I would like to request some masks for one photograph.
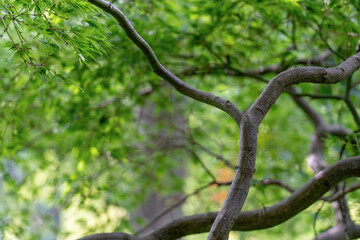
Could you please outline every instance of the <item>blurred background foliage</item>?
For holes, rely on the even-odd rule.
[[[134,232],[132,215],[150,192],[156,192],[162,196],[180,192],[186,195],[213,181],[212,176],[204,169],[203,164],[220,181],[229,181],[234,173],[220,158],[226,159],[235,166],[237,160],[238,140],[237,126],[230,117],[212,107],[189,100],[173,91],[152,72],[141,52],[130,42],[114,20],[85,1],[66,0],[26,1],[1,0],[0,84],[0,237],[4,239],[72,239],[96,232],[111,231]],[[280,63],[283,69],[293,67],[298,58],[309,59],[317,57],[330,49],[337,53],[326,59],[326,65],[333,66],[354,53],[359,37],[360,1],[332,0],[327,9],[320,0],[242,1],[232,0],[220,1],[190,0],[122,0],[114,2],[129,18],[137,30],[152,47],[164,65],[192,86],[221,96],[232,101],[242,110],[246,110],[261,92],[266,84],[253,78],[229,73],[228,69],[239,72]],[[314,128],[288,95],[284,94],[270,111],[260,128],[255,179],[245,206],[246,211],[274,204],[289,195],[285,190],[260,184],[262,179],[275,178],[284,181],[294,188],[302,186],[313,175],[305,162]],[[312,222],[321,203],[317,203],[282,225],[267,230],[231,234],[233,239],[310,239],[314,237]],[[228,190],[226,186],[211,186],[187,199],[183,207],[185,215],[219,210]],[[338,123],[352,130],[358,130],[344,102],[322,99],[309,101],[328,123]],[[303,84],[296,87],[301,93],[344,95],[345,82],[332,86]],[[324,204],[316,222],[318,233],[334,225],[330,204]],[[343,140],[327,138],[326,159],[331,163],[337,160]],[[348,195],[352,216],[359,223],[359,191]],[[181,144],[158,146],[162,131],[181,140]],[[141,118],[142,110],[152,107],[153,122],[145,125]],[[351,98],[359,109],[360,89],[358,84],[352,89]],[[174,169],[182,168],[185,173],[182,177],[174,173]],[[270,80],[275,74],[271,73],[263,75],[263,80]],[[184,119],[185,128],[176,124],[178,118]],[[346,148],[345,156],[353,156],[353,150]],[[138,224],[143,227],[146,221],[138,219]],[[356,84],[360,78],[357,73],[353,79]],[[200,239],[201,235],[183,239]]]

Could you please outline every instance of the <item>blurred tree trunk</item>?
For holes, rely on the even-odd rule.
[[[151,139],[151,144],[156,147],[151,148],[152,151],[166,152],[171,161],[184,161],[184,156],[171,156],[171,151],[184,148],[185,144],[184,134],[186,127],[186,122],[182,115],[179,111],[181,107],[185,102],[176,101],[173,91],[169,85],[162,88],[163,92],[169,92],[169,98],[165,100],[176,109],[171,113],[165,110],[162,110],[158,113],[156,113],[156,102],[147,99],[138,111],[138,121],[140,133],[146,135],[148,139]],[[176,207],[159,219],[155,221],[153,221],[158,215],[175,203],[177,203],[183,196],[182,192],[179,192],[165,196],[160,195],[154,188],[143,201],[136,212],[133,214],[132,218],[143,218],[145,221],[144,225],[146,229],[133,221],[133,226],[140,234],[144,234],[156,229],[161,226],[183,215],[181,207]],[[179,178],[185,178],[185,163],[182,162],[172,169],[167,170]],[[157,128],[158,124],[161,124],[161,129]],[[148,94],[144,98],[150,98]],[[151,94],[158,94],[155,92],[151,92]],[[163,185],[167,185],[165,181]]]

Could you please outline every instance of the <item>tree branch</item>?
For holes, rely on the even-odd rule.
[[[352,192],[358,189],[360,189],[360,182],[359,182],[357,183],[356,183],[348,187],[343,191],[339,191],[335,193],[329,197],[324,199],[326,201],[330,202],[335,201],[339,199],[348,193]]]
[[[149,44],[140,36],[127,18],[124,13],[111,3],[103,0],[87,0],[91,3],[105,11],[113,16],[124,30],[129,39],[134,42],[143,53],[151,67],[154,73],[155,73],[163,79],[171,84],[176,90],[182,94],[201,102],[211,105],[217,108],[222,110],[230,115],[235,121],[239,125],[243,114],[234,104],[210,93],[207,93],[196,89],[190,86],[184,82],[163,66],[157,58],[156,54],[153,51]]]
[[[234,224],[231,230],[245,231],[249,231],[270,228],[280,224],[286,221],[307,208],[320,198],[324,194],[334,187],[339,183],[344,180],[351,177],[360,177],[360,155],[355,157],[347,159],[337,162],[318,173],[303,186],[287,198],[271,206],[251,211],[242,212],[237,216]],[[80,239],[82,240],[97,240],[104,239],[123,240],[127,239],[132,240],[174,240],[185,236],[199,233],[208,232],[213,222],[218,214],[217,212],[211,212],[209,213],[199,214],[180,218],[146,235],[135,238],[130,238],[127,236],[120,236],[116,238],[105,238],[106,234],[102,235],[97,238],[91,238],[92,235]],[[352,236],[355,238],[360,236],[360,232],[356,231]],[[109,233],[113,237],[115,233]]]
[[[180,206],[184,203],[185,203],[188,198],[197,194],[215,184],[216,184],[216,181],[215,180],[195,190],[191,193],[188,194],[174,204],[169,207],[162,212],[154,218],[145,226],[137,231],[135,234],[136,235],[140,234],[146,231],[147,230],[163,217],[174,209]]]
[[[358,225],[351,224],[350,226],[346,226],[346,229],[345,226],[342,224],[338,224],[324,232],[318,235],[315,239],[316,240],[340,240],[346,239],[345,231],[349,230],[349,234],[352,240],[353,239],[358,239],[356,238],[360,237],[360,226]]]
[[[326,202],[331,202],[339,200],[340,198],[344,196],[348,193],[355,191],[358,189],[360,189],[360,182],[359,182],[350,186],[343,190],[339,190],[330,196],[328,197],[321,197],[320,199]],[[275,179],[264,179],[261,183],[264,185],[275,185],[281,187],[285,189],[289,192],[291,193],[295,192],[295,189],[294,189],[285,183],[279,180]],[[223,184],[227,184],[229,183],[225,183]]]
[[[345,102],[349,109],[351,113],[358,128],[359,130],[360,128],[360,118],[358,113],[355,107],[350,98],[350,94],[352,87],[351,82],[351,78],[350,76],[347,80],[346,84],[346,88],[344,98]]]
[[[240,125],[240,149],[234,178],[225,200],[213,224],[208,237],[208,240],[220,240],[222,239],[227,240],[230,232],[234,223],[244,204],[251,184],[251,180],[255,171],[255,167],[257,144],[257,129],[249,119],[248,115],[246,115]]]
[[[90,235],[79,239],[77,240],[138,240],[139,238],[135,236],[129,234],[123,233],[99,233],[97,234]]]
[[[289,192],[291,193],[295,192],[295,190],[285,183],[279,180],[275,179],[264,179],[261,183],[264,185],[276,185],[281,187],[285,189]]]
[[[289,93],[290,93],[294,101],[304,112],[310,120],[314,125],[316,127],[322,125],[326,125],[326,124],[323,120],[320,114],[315,111],[311,106],[303,97],[300,97],[296,94],[298,94],[298,92],[295,87],[291,87],[286,91]]]
[[[257,127],[281,94],[288,88],[296,84],[308,82],[310,83],[325,84],[334,84],[347,78],[354,72],[360,68],[360,53],[357,53],[340,64],[336,67],[331,68],[313,67],[296,67],[285,71],[279,74],[272,79],[255,102],[248,111],[254,123]]]
[[[283,66],[282,63],[270,65],[271,66],[260,67],[252,69],[244,70],[238,69],[232,66],[228,65],[223,65],[214,63],[201,67],[197,66],[188,68],[184,70],[177,75],[182,76],[190,76],[199,74],[203,75],[215,73],[220,73],[224,72],[227,76],[242,77],[250,77],[255,79],[261,82],[267,83],[270,82],[261,76],[268,73],[273,73],[278,74],[286,69],[290,66]],[[294,64],[299,64],[308,65],[312,64],[321,66],[325,66],[325,60],[333,54],[329,51],[325,51],[325,52],[316,57],[312,58],[304,58],[306,59],[301,58],[297,59]]]
[[[301,97],[308,97],[312,99],[331,99],[340,100],[344,100],[344,97],[342,96],[333,95],[329,94],[303,94],[297,93],[296,96]]]
[[[233,170],[235,170],[235,167],[233,165],[230,160],[224,158],[222,155],[218,154],[215,153],[198,142],[189,134],[188,138],[190,143],[193,145],[197,146],[199,149],[221,161],[225,163],[224,164],[228,165],[227,166]]]

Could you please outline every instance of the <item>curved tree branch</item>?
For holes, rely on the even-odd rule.
[[[284,71],[273,78],[258,98],[250,108],[249,113],[254,124],[258,126],[262,120],[281,94],[290,87],[296,84],[308,82],[308,83],[327,84],[335,84],[347,78],[354,72],[360,68],[360,53],[357,53],[346,60],[336,67],[331,68],[313,67],[297,67]]]
[[[287,184],[286,183],[276,179],[264,179],[261,183],[264,185],[276,185],[285,189],[289,192],[291,193],[295,192],[295,190]]]
[[[97,234],[90,235],[79,239],[77,240],[138,240],[139,238],[135,236],[129,234],[123,233],[99,233]]]
[[[351,177],[360,177],[360,156],[351,158],[340,161],[319,172],[302,187],[287,198],[271,206],[252,211],[248,211],[242,212],[238,215],[234,224],[231,230],[248,231],[270,228],[284,222],[304,210],[315,202],[324,194],[334,187],[340,182]],[[82,240],[97,240],[104,239],[123,240],[127,239],[132,240],[173,240],[185,236],[199,233],[208,232],[218,213],[216,212],[207,213],[194,215],[180,218],[144,236],[134,237],[127,235],[118,235],[118,237],[106,238],[107,234],[97,235],[91,235],[80,239]],[[360,232],[357,231],[351,236],[356,237],[360,237]],[[109,233],[108,236],[116,236],[121,233]]]
[[[356,183],[346,188],[345,190],[341,191],[341,190],[335,193],[327,198],[323,199],[326,201],[330,202],[335,201],[339,199],[345,195],[346,194],[354,191],[358,189],[360,189],[360,182],[359,182],[357,183]]]
[[[321,197],[320,199],[326,202],[331,202],[339,200],[342,197],[349,193],[358,190],[356,189],[360,189],[360,182],[359,182],[350,186],[343,190],[339,190],[330,196],[328,197]],[[264,185],[276,185],[286,190],[290,193],[296,192],[295,191],[295,189],[294,189],[285,183],[279,180],[275,179],[266,179],[261,182]]]
[[[110,2],[102,0],[87,0],[101,9],[110,14],[117,20],[120,25],[124,30],[126,34],[138,47],[143,53],[151,67],[153,72],[172,85],[176,90],[182,94],[201,102],[211,105],[217,108],[222,110],[230,115],[235,121],[239,126],[243,114],[234,104],[210,93],[207,93],[196,89],[190,86],[184,82],[163,66],[158,59],[156,55],[148,43],[140,36],[122,11],[115,6]]]

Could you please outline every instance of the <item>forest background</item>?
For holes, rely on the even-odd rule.
[[[88,1],[62,0],[26,1],[1,0],[0,86],[0,236],[4,239],[73,239],[100,232],[144,233],[187,215],[219,211],[225,199],[236,168],[239,146],[239,131],[232,118],[217,109],[177,93],[168,83],[152,72],[143,54],[134,43],[130,41],[115,19]],[[334,67],[355,54],[360,37],[360,2],[340,0],[325,1],[291,0],[271,1],[249,0],[245,1],[159,0],[113,1],[108,10],[121,9],[141,36],[148,42],[164,66],[190,86],[229,100],[243,111],[249,108],[258,97],[271,79],[285,70],[298,66]],[[336,85],[304,83],[297,85],[281,95],[258,128],[256,171],[243,210],[263,209],[291,196],[291,192],[307,183],[319,170],[311,164],[311,156],[320,156],[328,165],[337,164],[341,160],[359,155],[360,120],[358,111],[360,104],[360,74],[356,72]],[[360,223],[359,183],[355,178],[350,178],[337,187],[337,194],[349,190],[345,199],[342,195],[334,201],[335,192],[330,193],[284,223],[266,230],[231,232],[230,239],[311,239],[322,233],[329,233],[334,227]],[[360,237],[359,228],[344,227],[347,237]],[[182,239],[205,239],[208,233],[187,236]],[[335,126],[341,133],[330,130]]]

